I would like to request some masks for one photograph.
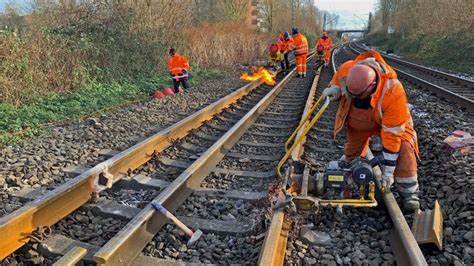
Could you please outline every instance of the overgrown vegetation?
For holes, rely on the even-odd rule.
[[[45,1],[34,1],[31,9],[25,13],[20,13],[12,6],[6,8],[0,15],[0,135],[8,138],[37,133],[41,124],[82,116],[112,106],[146,98],[154,89],[167,86],[171,83],[167,77],[168,48],[173,47],[190,58],[192,81],[209,73],[206,69],[217,69],[222,66],[240,63],[251,63],[260,57],[265,56],[269,43],[276,40],[277,32],[291,30],[291,20],[287,19],[291,9],[286,1],[280,0],[265,1],[259,8],[280,10],[284,16],[273,16],[271,21],[280,26],[269,28],[263,25],[256,31],[250,24],[250,0],[233,0],[211,1],[203,0],[183,1],[178,4],[174,0],[152,1]],[[321,16],[310,0],[296,0],[296,26],[310,35],[320,34]]]
[[[394,50],[395,53],[403,55],[420,62],[431,65],[463,72],[474,74],[474,31],[474,6],[471,0],[448,1],[450,0],[422,1],[379,0],[378,10],[371,24],[372,30],[367,39],[368,43],[386,49]],[[394,29],[393,35],[386,33],[389,27]]]

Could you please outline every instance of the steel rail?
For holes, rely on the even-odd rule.
[[[390,190],[386,190],[381,194],[394,226],[391,232],[390,238],[390,242],[395,255],[398,265],[428,265],[424,256],[399,206]],[[377,187],[381,190],[381,179],[382,173],[380,167],[377,166],[373,169]],[[367,148],[366,155],[367,159],[371,160],[374,156],[369,148]],[[336,67],[334,63],[333,66],[334,74],[336,71]],[[349,46],[349,48],[353,48]]]
[[[416,84],[420,84],[428,88],[436,94],[440,96],[453,101],[471,111],[474,107],[474,100],[465,97],[450,90],[423,79],[423,78],[416,76],[400,69],[392,66],[392,68],[411,82]],[[440,73],[445,75],[450,79],[455,80],[459,83],[465,85],[465,83],[470,84],[466,86],[469,86],[474,91],[473,85],[474,83],[468,80],[464,79],[445,73],[434,70],[415,64],[391,57],[384,55],[382,56],[384,57],[409,67],[413,67],[419,69],[423,68],[424,72],[433,72],[437,74]],[[349,44],[348,47],[354,52],[359,54],[360,52]],[[356,45],[359,49],[366,50],[366,49]]]
[[[434,75],[445,79],[446,80],[450,80],[457,83],[461,85],[464,85],[469,87],[474,90],[474,81],[461,77],[448,73],[435,69],[430,68],[422,65],[407,61],[387,54],[383,54],[383,57],[400,64],[403,65],[418,69],[419,70],[423,71],[428,74],[434,74]],[[366,48],[365,47],[361,47],[358,43],[355,43],[356,46],[361,49],[366,50]]]
[[[263,82],[254,81],[233,92],[225,97],[174,124],[141,142],[123,151],[111,158],[99,164],[69,181],[9,214],[0,218],[0,261],[28,242],[32,232],[45,226],[51,226],[87,202],[96,190],[95,185],[96,179],[105,172],[113,177],[114,183],[131,171],[139,167],[152,158],[152,154],[159,152],[170,146],[174,140],[186,136],[190,130],[197,128],[218,113],[251,92]]]
[[[285,214],[283,210],[279,209],[273,213],[270,226],[268,230],[259,256],[258,265],[264,266],[269,265],[283,265],[285,256],[289,227],[288,223],[285,218]],[[305,129],[309,122],[308,120],[309,116],[313,111],[314,100],[321,73],[322,67],[319,67],[318,72],[313,81],[301,119],[298,129],[290,138],[294,137],[299,138]],[[292,159],[299,160],[303,152],[303,146],[305,142],[305,137],[292,152]]]
[[[281,81],[243,117],[182,173],[163,191],[154,199],[170,211],[173,212],[190,196],[194,188],[198,187],[204,179],[247,130],[264,111],[281,91],[295,73],[294,69]],[[98,251],[94,255],[94,259],[98,264],[115,265],[130,264],[142,250],[153,238],[167,221],[166,217],[154,210],[150,203],[120,231]]]

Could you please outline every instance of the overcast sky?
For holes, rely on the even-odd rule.
[[[375,6],[378,0],[313,0],[318,9],[328,11],[339,15],[339,21],[337,27],[340,29],[362,29],[366,24],[368,20],[368,14],[375,11]]]

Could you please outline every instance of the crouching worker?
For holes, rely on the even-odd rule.
[[[174,88],[174,92],[178,94],[180,83],[185,90],[189,89],[188,73],[190,67],[188,61],[186,57],[177,53],[175,49],[171,48],[169,51],[170,57],[168,64],[169,70],[172,77]]]
[[[272,68],[274,68],[275,71],[278,70],[279,65],[280,65],[281,63],[283,68],[283,63],[284,57],[279,48],[277,44],[271,44],[269,53],[269,57],[271,62]]]
[[[340,101],[334,128],[334,138],[346,124],[347,132],[347,138],[344,148],[344,155],[346,160],[351,161],[362,153],[367,145],[369,138],[373,135],[379,135],[382,141],[384,162],[382,166],[382,186],[387,189],[395,182],[397,188],[402,200],[403,208],[407,211],[412,211],[419,208],[417,172],[418,145],[411,115],[409,111],[406,93],[395,72],[384,60],[378,52],[368,51],[358,56],[355,60],[345,62],[334,75],[329,87],[323,91],[323,95]]]

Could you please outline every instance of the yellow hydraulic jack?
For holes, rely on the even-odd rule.
[[[361,185],[359,188],[359,198],[355,199],[322,199],[308,194],[308,191],[322,191],[324,184],[324,178],[320,174],[319,178],[310,180],[309,168],[305,167],[303,175],[295,175],[292,170],[282,178],[281,168],[288,160],[295,149],[301,142],[323,114],[327,108],[330,102],[329,98],[324,99],[320,97],[300,123],[299,125],[291,135],[285,144],[285,149],[286,153],[277,166],[276,172],[282,183],[283,192],[289,196],[299,209],[306,210],[317,209],[321,206],[337,207],[339,211],[343,206],[360,207],[373,207],[377,206],[377,202],[375,198],[375,183],[371,181],[367,186]],[[328,181],[341,184],[344,180],[344,175],[338,174],[333,174],[326,177]],[[319,110],[315,113],[323,100],[325,100]],[[314,115],[309,124],[306,123],[314,113]],[[289,146],[293,141],[293,145]],[[285,188],[289,185],[289,189]]]
[[[310,170],[308,166],[305,166],[302,174],[295,174],[295,164],[290,160],[286,169],[284,177],[281,173],[282,166],[286,163],[297,146],[301,144],[305,137],[326,110],[330,102],[329,98],[326,98],[319,110],[315,112],[324,98],[320,97],[303,119],[297,128],[291,135],[285,144],[286,153],[277,166],[276,172],[281,182],[282,192],[287,196],[286,205],[293,206],[297,209],[304,210],[317,210],[322,206],[335,207],[338,211],[342,211],[342,207],[346,206],[355,207],[373,207],[377,206],[377,201],[374,196],[377,185],[385,202],[385,204],[396,205],[396,200],[389,200],[388,204],[386,200],[393,197],[389,189],[385,190],[381,185],[381,175],[380,168],[375,166],[378,163],[370,163],[376,161],[369,149],[367,153],[367,159],[361,159],[357,163],[351,163],[352,179],[358,179],[365,178],[366,170],[374,171],[370,182],[354,182],[359,185],[358,192],[358,198],[351,198],[341,197],[334,199],[324,199],[317,196],[323,195],[322,190],[325,184],[343,182],[346,176],[339,172],[327,172],[325,177],[317,174],[310,178]],[[412,229],[413,234],[418,244],[433,243],[441,250],[442,246],[443,219],[440,206],[436,200],[435,209],[422,212],[418,210],[415,213]],[[309,124],[307,122],[313,114],[315,113]],[[356,176],[354,176],[354,168],[357,168]],[[307,192],[313,192],[314,196]],[[404,216],[400,212],[400,217]]]

